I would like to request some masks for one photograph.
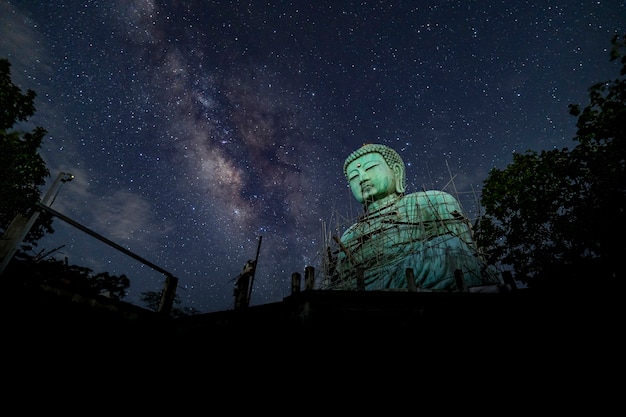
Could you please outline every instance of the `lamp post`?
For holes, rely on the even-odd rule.
[[[0,240],[0,258],[3,262],[0,266],[0,274],[1,276],[20,245],[36,221],[40,214],[40,210],[37,208],[29,218],[20,213],[16,215]],[[66,182],[71,181],[75,176],[64,172],[60,172],[50,188],[39,203],[48,206],[53,199],[61,185]]]

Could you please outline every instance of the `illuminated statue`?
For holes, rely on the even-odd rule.
[[[432,190],[405,194],[405,169],[404,162],[395,150],[380,144],[366,144],[349,155],[344,164],[344,171],[353,195],[363,206],[365,211],[358,221],[344,232],[339,242],[340,249],[337,255],[335,271],[328,286],[334,289],[363,289],[370,290],[412,288],[406,276],[414,277],[415,288],[449,291],[492,285],[501,283],[500,275],[483,264],[473,239],[469,220],[464,215],[457,200],[446,192]],[[463,277],[463,288],[459,288],[457,276]],[[412,275],[407,275],[407,269],[412,270]]]

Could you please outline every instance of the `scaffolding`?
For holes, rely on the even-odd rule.
[[[371,213],[365,212],[355,219],[338,221],[332,229],[323,223],[324,255],[322,259],[320,288],[344,290],[394,290],[465,291],[469,288],[502,284],[501,274],[486,265],[473,236],[472,223],[463,209],[453,178],[450,174],[450,180],[442,190],[425,190],[402,196]],[[472,205],[480,216],[479,205],[476,199]],[[449,186],[455,194],[445,191]]]

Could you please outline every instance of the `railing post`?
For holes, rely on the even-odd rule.
[[[467,287],[465,281],[463,277],[463,273],[461,269],[457,269],[454,271],[454,275],[456,284],[457,291],[462,292],[467,292]]]
[[[305,269],[305,290],[310,290],[314,289],[314,285],[315,279],[314,275],[315,271],[314,267],[310,266],[306,266]]]
[[[357,290],[359,291],[363,291],[365,290],[365,286],[364,271],[362,268],[358,268],[357,271],[356,278],[356,282]]]
[[[301,274],[297,272],[293,272],[291,276],[291,294],[293,295],[300,292],[301,288]]]
[[[26,237],[40,215],[40,211],[37,205],[35,210],[28,219],[24,214],[17,214],[5,232],[0,245],[0,258],[2,262],[0,265],[0,276],[2,274],[22,242]],[[50,188],[39,203],[47,207],[54,197],[63,183],[73,180],[74,176],[64,172],[60,172]]]
[[[406,271],[407,287],[409,292],[416,292],[417,290],[416,284],[415,281],[414,272],[412,268],[407,268]]]
[[[177,287],[178,280],[175,276],[168,275],[165,281],[165,285],[162,293],[160,302],[158,312],[162,314],[169,315],[172,309]]]
[[[513,290],[517,290],[517,286],[514,279],[511,271],[503,271],[502,274],[503,279],[504,283],[510,286],[512,291]]]

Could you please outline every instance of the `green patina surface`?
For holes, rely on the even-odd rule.
[[[362,276],[365,290],[407,288],[407,269],[412,269],[417,286],[423,289],[442,290],[456,290],[455,270],[462,272],[466,287],[489,285],[502,283],[500,274],[486,266],[482,261],[472,237],[471,224],[462,211],[458,200],[449,193],[434,190],[405,194],[405,169],[401,157],[392,149],[380,144],[369,144],[360,148],[348,157],[344,166],[344,172],[354,196],[364,207],[365,211],[358,221],[346,230],[342,236],[333,277],[328,283],[328,288],[339,289],[357,289],[357,277]]]

